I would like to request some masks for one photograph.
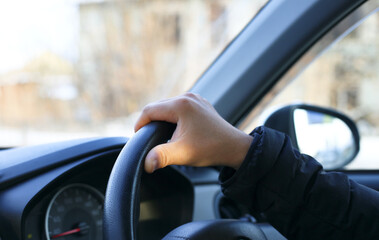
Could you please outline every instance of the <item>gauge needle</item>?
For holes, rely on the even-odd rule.
[[[51,236],[50,238],[53,239],[69,235],[73,234],[78,233],[81,231],[81,228],[76,228],[71,230],[70,230],[62,233]]]

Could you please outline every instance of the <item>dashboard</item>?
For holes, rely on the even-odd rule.
[[[18,148],[0,151],[0,240],[47,240],[51,239],[55,240],[98,240],[103,239],[102,226],[104,197],[110,173],[119,153],[127,141],[127,138],[100,138],[78,140],[28,147]],[[213,168],[195,168],[179,166],[170,166],[150,174],[143,173],[141,182],[140,201],[140,214],[138,226],[138,233],[139,239],[161,239],[169,232],[179,226],[192,221],[222,218],[238,218],[249,216],[249,211],[222,196],[218,182],[218,170]],[[270,225],[261,227],[265,233],[274,231],[278,237],[274,239],[283,239]],[[248,217],[247,221],[252,220]]]
[[[110,149],[97,150],[93,151],[93,143],[89,142],[87,154],[76,157],[70,151],[73,146],[53,146],[55,152],[61,152],[60,159],[49,159],[49,164],[40,168],[38,172],[24,171],[29,162],[40,159],[49,154],[44,150],[36,149],[39,153],[28,161],[20,162],[4,167],[10,171],[0,173],[0,200],[0,239],[48,240],[53,239],[62,240],[69,239],[98,240],[103,239],[102,233],[104,197],[110,172],[123,144],[118,144]],[[142,177],[140,197],[140,220],[138,225],[139,239],[160,239],[173,229],[192,220],[193,215],[194,195],[193,185],[189,179],[174,167],[169,167],[152,174],[144,174]],[[17,165],[20,170],[12,178],[4,174],[11,172]],[[26,157],[31,149],[19,149],[17,154],[13,152],[8,157],[12,155],[20,155],[19,151],[24,151]],[[69,162],[66,157],[72,158]]]

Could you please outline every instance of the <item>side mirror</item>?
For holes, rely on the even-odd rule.
[[[286,106],[279,109],[270,115],[265,122],[264,126],[286,133],[290,138],[294,147],[295,147],[301,152],[310,155],[320,162],[326,170],[338,169],[342,168],[353,160],[358,153],[360,147],[359,143],[360,137],[355,123],[347,116],[334,110],[310,105],[300,104]]]

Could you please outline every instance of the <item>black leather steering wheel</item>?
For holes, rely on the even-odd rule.
[[[140,204],[139,197],[141,178],[144,166],[144,160],[147,154],[154,146],[167,142],[171,137],[175,129],[176,125],[164,122],[152,122],[141,129],[129,140],[120,153],[114,165],[109,179],[105,197],[104,210],[103,233],[105,240],[137,240],[137,226],[139,218],[139,210]],[[169,233],[164,239],[184,239],[188,240],[209,239],[243,239],[266,240],[265,236],[261,230],[252,223],[234,220],[211,220],[213,221],[194,222],[183,225]]]
[[[104,205],[103,230],[104,239],[111,240],[137,240],[137,225],[139,218],[139,210],[140,204],[139,197],[141,178],[144,166],[144,160],[148,152],[155,146],[168,141],[171,137],[175,129],[175,125],[163,122],[152,122],[142,128],[129,140],[120,153],[113,167],[108,183],[106,192]]]

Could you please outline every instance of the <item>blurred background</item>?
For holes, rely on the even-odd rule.
[[[200,75],[226,46],[253,17],[266,1],[234,0],[213,1],[193,0],[125,0],[121,1],[29,0],[12,0],[0,2],[0,27],[2,31],[0,41],[0,147],[36,144],[80,137],[95,136],[130,136],[133,132],[133,126],[139,111],[148,102],[177,95],[189,89]]]
[[[22,146],[82,137],[105,136],[132,136],[134,123],[142,107],[149,102],[177,95],[189,89],[212,62],[264,5],[267,0],[116,0],[9,0],[0,2],[0,91],[0,147]],[[362,158],[373,159],[362,168],[377,168],[374,150],[379,144],[379,108],[378,104],[379,82],[379,13],[367,18],[360,26],[328,50],[285,88],[272,93],[270,103],[258,109],[254,124],[264,110],[297,102],[304,102],[334,108],[347,114],[358,124],[362,139]]]

